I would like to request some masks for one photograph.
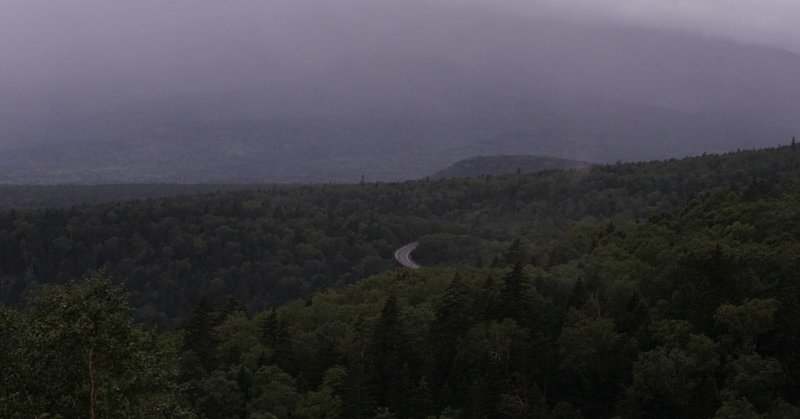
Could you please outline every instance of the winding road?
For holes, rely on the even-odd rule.
[[[411,253],[417,248],[418,244],[417,242],[413,242],[399,248],[394,252],[394,256],[397,263],[407,268],[413,269],[417,269],[421,267],[421,266],[414,262],[411,257]]]

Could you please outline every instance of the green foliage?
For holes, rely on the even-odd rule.
[[[255,373],[253,382],[252,399],[248,405],[248,410],[257,414],[271,414],[279,418],[288,417],[293,410],[298,398],[295,379],[275,365],[271,366],[263,366]]]
[[[0,417],[36,417],[46,414],[68,417],[151,417],[155,416],[188,417],[189,413],[182,405],[176,382],[177,364],[172,350],[150,333],[133,326],[124,293],[104,278],[96,276],[62,287],[44,287],[19,313],[3,309],[0,316],[3,339],[3,353],[0,368],[3,372],[0,393]]]
[[[756,418],[797,417],[800,400],[800,325],[800,284],[800,195],[797,176],[800,158],[788,148],[649,164],[632,164],[589,169],[584,175],[557,173],[451,181],[279,189],[66,210],[0,214],[0,246],[4,251],[1,277],[6,295],[38,291],[20,310],[0,306],[1,417],[87,416],[92,387],[88,379],[88,355],[91,350],[99,417],[152,417],[155,410],[179,417],[193,410],[209,418],[460,418]],[[393,245],[433,232],[434,237],[480,237],[479,245],[446,249],[455,260],[494,261],[408,270],[388,270]],[[62,287],[36,285],[67,271],[59,281],[100,264],[125,280],[137,313],[154,322],[177,323],[180,327],[159,337],[133,325],[124,294],[107,280],[93,277]],[[304,297],[262,310],[262,305],[298,296]]]
[[[745,399],[738,399],[725,402],[715,414],[714,419],[760,419],[760,416],[755,411],[752,405]]]
[[[596,166],[576,171],[558,171],[466,179],[354,185],[280,186],[255,186],[243,191],[241,186],[200,187],[142,186],[87,187],[79,191],[71,186],[32,188],[28,195],[56,197],[54,203],[73,204],[72,195],[85,193],[89,201],[104,199],[121,200],[174,193],[217,192],[92,206],[0,212],[0,299],[16,305],[25,293],[42,283],[62,283],[102,269],[113,279],[125,282],[138,320],[168,328],[183,324],[202,297],[212,296],[217,304],[234,297],[250,310],[259,311],[277,303],[310,296],[315,290],[346,285],[392,267],[392,251],[401,243],[420,239],[419,257],[426,263],[488,265],[504,243],[519,238],[537,248],[565,235],[577,223],[614,222],[601,231],[677,209],[695,197],[725,188],[741,189],[751,201],[768,192],[777,183],[799,179],[799,156],[788,147],[656,162]],[[536,264],[552,268],[589,253],[600,231],[576,234],[571,241],[555,242],[547,254],[515,255],[536,257]],[[714,310],[722,300],[712,297],[716,278],[726,280],[724,269],[697,290],[683,284],[687,310]],[[751,239],[758,236],[757,222],[732,220],[715,233],[720,237]],[[686,276],[714,270],[713,262],[729,263],[727,259],[714,259],[712,253],[687,254]],[[609,276],[624,272],[647,274],[627,267],[647,268],[634,258],[609,263],[598,274]],[[498,260],[499,264],[530,263],[531,259],[508,261]],[[25,200],[25,192],[0,195]]]
[[[654,340],[659,346],[649,351],[640,353],[633,367],[632,375],[633,381],[627,392],[628,400],[635,408],[631,416],[646,417],[694,417],[708,415],[708,404],[713,405],[715,394],[714,374],[719,366],[719,355],[714,341],[706,336],[691,333],[692,326],[688,322],[680,320],[661,320],[651,326]],[[710,386],[712,391],[706,392]]]
[[[775,314],[779,307],[777,300],[773,299],[748,299],[742,305],[736,306],[728,304],[721,305],[717,310],[715,320],[726,328],[730,337],[740,345],[743,352],[748,353],[756,349],[758,335],[766,332],[773,322]]]

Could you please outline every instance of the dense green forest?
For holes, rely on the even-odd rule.
[[[293,188],[293,184],[258,184],[254,183],[238,184],[103,184],[94,185],[70,184],[33,185],[0,183],[0,210],[67,207],[72,206],[119,202],[141,199],[163,197],[172,197],[225,191],[260,190],[268,190],[274,187]],[[541,156],[515,155],[500,155],[469,158],[459,161],[450,166],[431,175],[430,179],[472,177],[516,173],[532,173],[547,170],[579,168],[590,164],[573,160]]]
[[[259,189],[263,190],[275,187],[292,188],[291,184],[126,184],[101,184],[97,185],[63,184],[41,185],[9,184],[0,183],[0,210],[40,208],[50,208],[118,202],[149,198],[181,196],[195,194]],[[458,161],[448,168],[438,171],[429,177],[433,179],[459,177],[472,177],[516,173],[532,173],[546,170],[565,169],[585,167],[588,163],[572,160],[541,156],[515,155],[501,155],[470,158]]]
[[[139,199],[162,197],[177,196],[224,191],[271,188],[273,185],[237,184],[116,184],[92,185],[67,185],[61,184],[43,185],[0,184],[0,210],[67,207],[72,206],[129,201]]]
[[[103,271],[117,283],[124,283],[140,321],[167,327],[178,325],[203,297],[210,296],[220,303],[233,296],[255,311],[296,298],[307,298],[315,290],[346,285],[393,267],[392,252],[399,244],[420,239],[419,259],[425,263],[485,265],[491,263],[498,244],[518,238],[538,244],[567,232],[575,222],[601,220],[640,220],[675,209],[694,196],[722,188],[740,189],[800,176],[800,153],[789,146],[775,149],[647,163],[633,163],[531,174],[415,182],[282,187],[141,200],[92,206],[0,212],[0,295],[6,304],[14,304],[29,291],[44,283],[64,283],[93,271]],[[452,235],[468,237],[460,240],[448,240]]]
[[[0,309],[0,417],[88,416],[91,408],[101,417],[316,418],[785,418],[800,417],[800,324],[800,150],[793,146],[658,162],[622,164],[563,171],[439,181],[284,188],[230,192],[83,207],[5,212],[0,215],[0,263],[6,308]],[[418,238],[417,259],[430,267],[417,270],[392,270],[391,250]]]

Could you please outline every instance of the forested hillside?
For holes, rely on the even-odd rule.
[[[124,292],[100,276],[29,292],[22,306],[0,309],[0,370],[0,416],[15,418],[54,413],[83,417],[90,407],[100,413],[127,411],[127,416],[297,418],[792,418],[800,416],[800,325],[800,258],[800,150],[790,147],[664,162],[607,166],[589,170],[454,181],[332,187],[218,194],[65,210],[6,213],[3,217],[5,278],[15,278],[14,269],[26,271],[15,284],[49,276],[56,283],[72,277],[63,267],[49,267],[31,249],[50,248],[40,240],[57,233],[35,228],[37,220],[64,221],[73,246],[80,248],[92,237],[104,246],[88,261],[57,254],[52,260],[69,260],[76,276],[82,263],[111,261],[104,270],[131,293],[132,309],[126,305]],[[437,240],[452,239],[459,245],[439,251],[442,267],[392,271],[381,249],[422,235],[418,255],[433,251]],[[135,259],[127,269],[153,269],[140,283],[124,275],[125,264],[109,255],[102,225],[124,238],[128,228],[138,230],[137,247],[152,259],[152,268]],[[157,335],[131,323],[132,314],[165,304],[158,296],[172,292],[187,301],[175,311],[180,327]],[[278,283],[242,276],[217,280],[218,272],[245,272],[266,254],[286,258],[264,261],[266,268],[285,261]],[[236,295],[237,287],[257,286],[277,290],[301,280],[297,295],[312,296],[263,310],[259,307],[292,295]],[[323,269],[347,271],[336,281],[304,276],[298,261],[314,251]],[[273,233],[281,244],[250,253],[244,249],[268,243],[247,237]],[[359,251],[375,251],[374,276]],[[329,251],[343,264],[352,256],[349,270],[326,259]],[[15,266],[9,254],[22,255],[26,266]],[[283,238],[273,230],[278,224],[292,233]],[[142,243],[159,237],[148,253]],[[207,249],[194,259],[182,253]],[[183,273],[172,265],[191,264]],[[196,247],[180,248],[181,239]]]
[[[232,296],[254,311],[293,299],[309,297],[314,290],[345,285],[393,267],[392,252],[401,243],[419,239],[419,259],[425,263],[485,265],[491,263],[498,245],[519,238],[538,244],[562,235],[577,222],[641,220],[676,209],[696,196],[721,189],[744,190],[763,188],[800,176],[800,150],[790,147],[647,163],[634,163],[592,167],[584,170],[452,180],[325,186],[272,187],[260,190],[224,192],[59,209],[0,212],[0,288],[4,302],[13,304],[41,283],[64,283],[93,271],[102,271],[130,292],[137,319],[167,327],[178,324],[205,295],[221,302]]]
[[[799,342],[800,291],[797,279],[800,226],[800,196],[795,183],[771,190],[722,191],[694,200],[679,210],[644,222],[580,224],[564,237],[539,246],[510,245],[495,268],[431,269],[389,272],[340,290],[331,290],[259,315],[200,306],[185,332],[192,342],[213,342],[186,346],[182,357],[193,360],[194,375],[188,378],[200,409],[218,416],[275,412],[278,417],[545,418],[798,418]],[[225,392],[201,393],[213,384],[227,383]]]
[[[0,210],[36,208],[53,208],[127,201],[139,199],[161,197],[168,197],[224,191],[271,188],[272,185],[238,184],[114,184],[88,185],[20,185],[0,184]]]
[[[591,1],[587,0],[464,0],[70,1],[0,0],[0,419],[800,419],[800,147],[795,138],[800,127],[800,0]]]
[[[580,161],[543,156],[523,155],[498,155],[494,156],[481,156],[460,160],[449,167],[432,174],[431,179],[458,177],[475,177],[485,175],[500,175],[516,173],[534,173],[549,170],[574,169],[589,166],[590,163]]]

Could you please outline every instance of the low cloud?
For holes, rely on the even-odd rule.
[[[464,45],[453,34],[452,25],[462,28],[482,20],[480,13],[546,17],[614,25],[618,24],[677,29],[786,49],[800,54],[800,0],[243,0],[231,1],[209,0],[4,0],[0,21],[0,102],[16,90],[19,97],[31,97],[30,91],[57,92],[65,97],[94,95],[99,104],[132,100],[151,96],[234,89],[271,82],[278,83],[308,73],[322,77],[334,72],[339,61],[355,62],[382,49],[380,42],[390,43],[421,56],[443,56]],[[471,59],[475,54],[461,54]]]
[[[787,49],[800,54],[800,30],[797,25],[800,20],[800,1],[794,0],[491,0],[464,0],[473,6],[534,15],[544,15],[557,18],[597,22],[619,23],[681,30],[728,38],[747,43],[754,43]],[[458,0],[441,0],[446,3],[462,3]]]

